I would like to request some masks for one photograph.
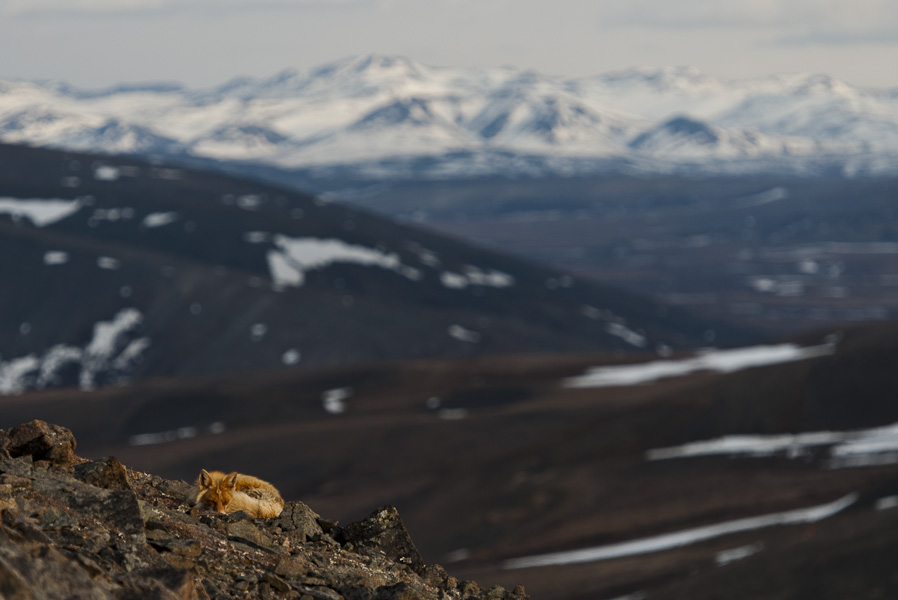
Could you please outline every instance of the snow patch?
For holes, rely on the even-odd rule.
[[[0,394],[6,395],[23,393],[28,387],[26,381],[26,376],[37,369],[41,366],[41,361],[33,355],[30,355],[5,362],[0,361]]]
[[[266,334],[268,330],[268,326],[264,323],[255,323],[250,328],[250,337],[253,342],[257,342],[261,341]]]
[[[715,556],[715,563],[719,566],[723,566],[749,557],[760,552],[764,547],[763,543],[756,543],[718,552]]]
[[[237,196],[236,202],[237,206],[245,210],[253,211],[258,209],[262,205],[263,201],[262,197],[260,195],[252,194]]]
[[[646,600],[648,597],[645,592],[638,591],[631,594],[628,594],[624,596],[619,596],[610,600]]]
[[[183,178],[183,171],[179,169],[171,168],[157,168],[153,170],[152,175],[161,179],[166,180],[179,180]]]
[[[462,274],[449,271],[442,272],[440,276],[441,282],[445,287],[455,289],[463,289],[469,286],[485,286],[499,288],[509,287],[515,284],[514,277],[502,271],[482,269],[478,267],[469,265],[464,267]]]
[[[243,239],[249,243],[258,244],[267,242],[271,240],[271,234],[267,232],[257,231],[251,231],[244,234]]]
[[[96,208],[90,217],[88,222],[93,226],[97,225],[101,221],[116,222],[120,220],[129,220],[135,217],[135,210],[130,207],[112,207],[110,208]]]
[[[829,446],[830,468],[840,468],[898,463],[898,423],[892,425],[861,430],[843,431],[826,431],[791,434],[761,435],[732,435],[670,447],[649,450],[646,455],[648,460],[663,460],[715,455],[765,457],[783,454],[789,458],[805,456],[811,449]]]
[[[147,338],[132,341],[118,354],[127,333],[139,326],[143,320],[141,313],[135,309],[124,309],[115,316],[112,321],[103,321],[95,324],[93,338],[85,348],[81,359],[82,367],[79,386],[83,389],[92,389],[95,384],[97,373],[109,367],[125,368],[132,362],[151,344]]]
[[[282,286],[288,285],[298,287],[304,284],[304,273],[302,269],[295,266],[282,251],[269,251],[267,255],[267,259],[271,277],[275,285]]]
[[[594,320],[598,320],[603,318],[605,311],[589,305],[582,305],[580,311],[582,315],[586,317]]]
[[[322,405],[327,413],[336,415],[345,413],[347,408],[344,401],[353,395],[353,388],[349,387],[342,387],[328,390],[322,394]]]
[[[290,366],[295,365],[299,363],[301,359],[301,354],[298,349],[293,348],[286,351],[282,354],[281,361],[284,365]]]
[[[628,365],[597,367],[589,369],[584,375],[568,378],[562,382],[565,387],[580,388],[622,386],[650,383],[665,378],[681,376],[700,371],[713,371],[727,373],[755,367],[808,359],[834,353],[835,347],[831,344],[809,347],[799,347],[793,344],[781,344],[722,350],[707,351],[695,357],[679,360],[667,360]]]
[[[889,496],[878,499],[875,504],[875,509],[880,511],[893,509],[894,508],[898,508],[898,496]]]
[[[359,245],[350,244],[338,239],[302,238],[292,238],[282,235],[275,235],[273,241],[277,249],[268,251],[267,258],[272,280],[278,285],[302,286],[305,280],[305,274],[309,271],[324,268],[335,263],[352,263],[367,266],[373,266],[393,271],[413,280],[417,279],[420,273],[415,269],[402,264],[397,254],[389,253]]]
[[[121,262],[117,259],[110,257],[102,256],[97,259],[97,267],[107,270],[118,270],[121,266]]]
[[[141,223],[141,227],[146,228],[154,228],[164,226],[174,222],[179,218],[178,212],[169,211],[167,212],[159,212],[151,213],[145,216]]]
[[[117,370],[127,370],[132,363],[136,362],[151,344],[149,338],[140,338],[131,341],[112,362],[113,368]]]
[[[458,324],[453,324],[448,327],[447,332],[449,336],[460,341],[471,343],[479,343],[481,339],[481,334],[475,331],[467,329]]]
[[[680,547],[731,534],[776,526],[810,523],[814,523],[833,516],[855,503],[859,496],[855,494],[850,494],[830,503],[806,508],[735,520],[625,542],[577,550],[538,555],[507,560],[502,565],[504,569],[514,569],[585,563],[656,552]]]
[[[44,255],[43,260],[44,264],[48,266],[66,264],[69,260],[69,253],[62,251],[47,251]]]
[[[463,289],[468,286],[467,278],[458,274],[450,272],[443,272],[441,275],[441,282],[445,287],[455,289]]]
[[[115,181],[120,178],[121,172],[118,167],[110,165],[99,165],[94,170],[94,179],[100,181]]]
[[[438,417],[443,420],[461,420],[467,418],[469,414],[469,410],[462,408],[444,408],[437,411]]]
[[[636,347],[643,348],[648,344],[648,340],[646,336],[627,327],[625,318],[614,315],[610,310],[599,309],[590,305],[582,305],[580,308],[580,313],[587,318],[594,320],[603,320],[607,322],[605,329],[607,333],[619,337],[628,343]]]
[[[417,255],[420,262],[425,265],[432,268],[438,268],[441,264],[439,257],[436,253],[414,242],[410,242],[406,244],[406,248]]]
[[[38,227],[44,227],[53,224],[70,216],[79,210],[83,204],[78,200],[50,199],[22,199],[6,197],[0,197],[0,214],[10,214],[15,219],[26,218]]]
[[[171,442],[195,437],[204,431],[214,435],[223,433],[227,426],[222,422],[216,422],[204,427],[187,426],[160,432],[139,434],[130,436],[128,441],[129,445],[134,446],[152,445]]]
[[[93,389],[102,376],[103,382],[122,382],[127,380],[127,374],[149,346],[151,341],[147,338],[129,339],[142,322],[142,315],[135,309],[123,309],[110,321],[102,321],[95,324],[92,338],[84,348],[62,344],[54,345],[40,357],[33,354],[4,362],[0,359],[0,394],[17,394],[32,389],[42,389],[56,384],[62,369],[71,364],[78,365],[78,385],[85,390]]]
[[[632,330],[620,323],[613,322],[606,325],[606,331],[610,334],[620,338],[629,344],[636,347],[643,348],[647,346],[647,340],[646,336]]]
[[[787,199],[791,196],[785,187],[779,186],[759,193],[742,198],[739,204],[739,208],[745,208],[758,206]]]

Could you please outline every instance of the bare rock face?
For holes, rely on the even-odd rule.
[[[496,586],[486,591],[473,582],[459,582],[438,565],[425,565],[394,507],[384,507],[363,521],[343,526],[323,519],[302,502],[288,502],[279,518],[253,519],[243,513],[224,515],[195,509],[189,503],[191,485],[130,470],[113,458],[89,462],[74,456],[75,439],[67,429],[37,420],[0,433],[0,597],[33,600],[80,598],[123,600],[151,598],[163,600],[225,600],[233,598],[355,600],[521,600],[528,598],[520,588],[510,593]]]

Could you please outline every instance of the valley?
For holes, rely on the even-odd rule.
[[[653,178],[624,177],[503,180],[497,179],[427,183],[398,182],[351,201],[489,248],[500,249],[540,263],[566,268],[579,276],[600,281],[727,323],[751,327],[773,337],[843,323],[893,318],[898,314],[898,209],[894,208],[898,185],[894,179],[805,179],[773,177]]]

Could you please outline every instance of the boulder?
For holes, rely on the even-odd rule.
[[[6,448],[11,457],[31,456],[34,461],[46,461],[55,465],[68,466],[75,462],[76,439],[69,429],[56,425],[52,425],[40,420],[33,421],[17,426],[9,430]]]
[[[392,561],[407,565],[416,571],[423,569],[425,564],[402,521],[396,508],[392,506],[386,506],[374,512],[367,518],[361,521],[348,524],[342,531],[342,539],[337,539],[345,544],[351,544],[358,551],[381,553]]]

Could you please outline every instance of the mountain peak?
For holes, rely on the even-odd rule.
[[[642,151],[656,149],[660,146],[668,146],[675,142],[679,144],[687,143],[691,145],[706,146],[712,146],[720,142],[720,136],[713,127],[706,123],[687,116],[680,115],[672,118],[661,125],[640,135],[630,142],[630,147]]]
[[[798,87],[797,92],[801,93],[810,94],[820,93],[824,94],[847,95],[853,95],[857,90],[845,82],[825,74],[812,74],[803,77],[803,81]]]
[[[600,77],[607,83],[639,85],[646,85],[661,91],[687,91],[691,89],[713,86],[719,83],[717,79],[692,66],[669,66],[667,67],[639,67],[622,71],[610,73]]]
[[[369,78],[381,77],[400,78],[421,78],[426,67],[404,56],[393,55],[369,54],[349,57],[323,65],[312,71],[312,77],[325,77],[329,78],[350,76],[354,77],[363,76]]]

